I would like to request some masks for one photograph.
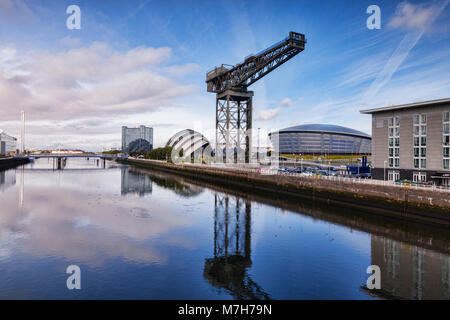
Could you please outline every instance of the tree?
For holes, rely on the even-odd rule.
[[[101,153],[106,154],[118,154],[122,152],[121,150],[110,150],[108,151],[104,151]]]
[[[148,159],[161,160],[169,160],[171,159],[172,147],[165,147],[163,148],[158,148],[154,149],[149,152],[146,152],[144,156]]]

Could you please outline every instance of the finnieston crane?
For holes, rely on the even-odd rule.
[[[216,93],[216,144],[215,149],[217,158],[219,151],[225,150],[225,154],[226,162],[230,162],[235,157],[231,155],[236,149],[236,153],[240,155],[244,149],[245,162],[248,163],[251,150],[251,146],[252,138],[251,134],[252,124],[252,102],[253,92],[246,89],[252,84],[283,64],[304,50],[306,42],[305,35],[294,32],[290,32],[288,37],[266,49],[254,55],[247,56],[244,62],[233,66],[223,64],[206,74],[207,91]]]

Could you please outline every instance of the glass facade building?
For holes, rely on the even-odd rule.
[[[11,136],[7,134],[2,130],[0,130],[0,155],[12,155],[16,153],[17,149],[17,138]]]
[[[141,139],[148,141],[153,147],[153,128],[141,125],[142,126],[130,128],[125,126],[122,127],[122,151],[125,152],[128,148],[131,142]]]
[[[336,154],[338,155],[371,154],[371,139],[370,135],[364,133],[356,130],[336,125],[318,124],[306,124],[287,128],[279,130],[279,150],[280,154],[306,154],[315,155]]]

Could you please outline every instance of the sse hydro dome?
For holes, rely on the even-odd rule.
[[[321,124],[305,124],[282,129],[278,131],[279,137],[279,154],[297,154],[320,155],[366,155],[371,154],[371,136],[365,133],[349,128],[337,125]],[[270,133],[269,137],[274,134]]]

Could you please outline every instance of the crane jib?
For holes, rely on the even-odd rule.
[[[220,93],[232,88],[245,90],[249,86],[281,65],[299,53],[304,50],[306,40],[304,34],[294,32],[290,32],[288,37],[256,54],[247,56],[243,62],[234,66],[222,65],[208,72],[206,76],[207,91],[210,92]]]

